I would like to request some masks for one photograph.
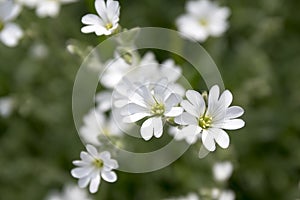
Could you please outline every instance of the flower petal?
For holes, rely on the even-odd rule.
[[[78,182],[79,187],[82,188],[88,187],[86,186],[88,185],[90,181],[90,177],[88,176],[86,177],[80,178]]]
[[[93,14],[86,14],[88,15],[84,15],[81,20],[82,23],[88,25],[94,25],[96,24],[104,26],[104,24],[102,20],[97,15]]]
[[[231,119],[239,117],[243,115],[244,113],[244,112],[243,108],[242,108],[238,106],[231,106],[233,107],[229,107],[226,112],[226,117],[227,119]]]
[[[183,109],[184,108],[178,107],[172,107],[171,110],[170,109],[167,113],[163,114],[168,117],[175,117],[180,115],[181,113],[182,115]]]
[[[146,120],[142,125],[140,130],[142,138],[147,141],[148,140],[150,140],[152,138],[153,134],[153,118],[150,118]]]
[[[229,90],[225,90],[220,97],[219,102],[221,104],[225,107],[229,107],[232,102],[233,98],[232,94]]]
[[[197,119],[193,116],[190,114],[186,112],[183,112],[182,114],[174,119],[175,122],[180,125],[197,125],[198,123]]]
[[[154,117],[152,122],[153,124],[153,128],[154,136],[157,138],[161,137],[163,132],[163,125],[161,117]]]
[[[244,127],[245,123],[242,119],[231,119],[233,120],[229,120],[225,121],[221,127],[221,128],[229,130],[234,130],[239,129],[243,127]]]
[[[186,92],[186,96],[189,101],[193,104],[195,108],[198,112],[196,112],[200,114],[198,116],[202,115],[204,113],[205,109],[205,103],[203,98],[201,94],[198,92],[194,90],[189,90]]]
[[[110,182],[115,182],[117,180],[117,176],[115,172],[111,171],[102,171],[101,174],[102,177],[105,181]]]
[[[201,116],[200,110],[197,110],[189,101],[185,100],[184,99],[181,103],[181,105],[184,109],[185,111],[197,118]]]
[[[89,154],[95,158],[99,157],[98,156],[98,152],[97,149],[92,145],[88,144],[87,143],[86,148],[88,152],[89,153],[91,153]]]
[[[98,190],[100,183],[101,179],[100,174],[97,174],[96,176],[92,178],[90,183],[89,190],[91,193],[96,193]]]
[[[210,131],[209,133],[209,130],[203,130],[202,135],[202,142],[206,149],[210,151],[215,151],[216,147],[215,142],[213,137],[213,133],[212,135]]]
[[[210,130],[213,134],[214,139],[219,146],[225,149],[226,148],[228,148],[230,141],[228,134],[223,130],[221,129],[211,128]]]
[[[123,122],[125,123],[129,123],[136,122],[146,117],[152,115],[149,113],[137,113],[130,115],[123,118]]]
[[[76,178],[82,178],[89,175],[93,169],[91,166],[87,166],[85,167],[79,167],[75,168],[72,170],[71,171],[71,175]]]
[[[201,132],[201,128],[198,126],[193,125],[189,125],[189,126],[183,128],[175,135],[175,139],[179,140],[184,139],[185,139],[188,144],[193,144],[197,141],[197,137],[200,132]]]

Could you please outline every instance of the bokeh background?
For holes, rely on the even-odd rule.
[[[300,190],[298,186],[300,179],[300,58],[300,0],[262,0],[244,1],[223,0],[218,3],[230,8],[232,13],[229,19],[230,27],[226,34],[219,38],[210,38],[202,44],[210,54],[219,68],[226,86],[235,95],[234,103],[243,107],[246,111],[243,118],[246,122],[245,128],[230,133],[231,145],[228,150],[219,149],[204,159],[197,159],[198,147],[191,148],[178,160],[170,166],[161,170],[145,174],[130,174],[118,171],[118,181],[113,184],[102,182],[98,193],[92,196],[96,199],[159,199],[187,194],[214,185],[211,172],[212,164],[217,161],[229,160],[233,162],[235,169],[227,187],[236,192],[236,199],[250,200],[283,199],[283,200],[300,198]],[[84,48],[90,45],[95,47],[101,40],[93,34],[85,35],[80,32],[81,25],[80,18],[88,12],[94,12],[93,1],[80,1],[72,4],[64,5],[58,17],[41,19],[36,16],[33,10],[24,8],[17,21],[26,32],[26,36],[16,48],[9,48],[0,43],[0,96],[11,96],[15,101],[15,108],[10,117],[0,117],[0,199],[11,200],[21,199],[26,200],[37,200],[44,199],[48,192],[54,189],[59,189],[66,183],[76,183],[69,173],[72,168],[72,160],[77,159],[84,148],[74,126],[71,108],[73,82],[82,60],[80,56],[70,54],[66,49],[67,44],[76,42]],[[156,0],[120,0],[121,8],[121,25],[126,28],[154,26],[176,29],[174,23],[177,16],[185,12],[183,0],[166,1]],[[187,73],[187,77],[195,87],[199,86],[200,76]],[[160,55],[156,55],[161,60],[167,59]]]

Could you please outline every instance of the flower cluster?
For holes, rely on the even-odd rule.
[[[73,162],[76,168],[71,171],[72,176],[79,179],[78,183],[80,187],[89,187],[90,193],[95,193],[98,189],[101,178],[109,182],[114,182],[118,179],[116,173],[111,170],[118,169],[118,162],[110,157],[118,153],[109,147],[109,143],[122,143],[122,138],[128,127],[135,128],[140,125],[139,132],[142,139],[147,142],[153,138],[161,138],[166,129],[176,140],[185,140],[189,145],[200,141],[206,150],[211,151],[216,151],[216,144],[223,148],[228,148],[231,139],[225,130],[235,130],[243,127],[246,123],[238,117],[243,116],[244,110],[238,106],[231,106],[233,99],[232,93],[228,90],[221,92],[218,85],[212,86],[208,92],[199,93],[195,90],[186,90],[179,82],[183,70],[172,58],[159,63],[155,57],[154,53],[150,51],[142,55],[134,51],[134,35],[124,39],[120,36],[116,36],[116,41],[119,45],[115,51],[114,58],[109,59],[101,64],[102,72],[99,79],[102,89],[96,96],[96,108],[92,108],[83,118],[83,124],[79,131],[80,137],[86,145],[87,152],[81,152],[81,160]],[[214,3],[207,0],[187,2],[188,14],[179,17],[176,22],[181,32],[187,36],[200,41],[206,40],[209,35],[220,36],[228,27],[226,20],[229,14],[229,9],[219,7]],[[98,36],[104,35],[108,36],[119,32],[122,28],[119,24],[120,6],[118,1],[110,0],[95,0],[95,7],[97,14],[85,14],[81,20],[84,25],[81,29],[81,33],[94,33]],[[220,182],[227,180],[233,170],[226,164],[214,167],[215,179]],[[231,192],[219,190],[214,190],[213,195],[215,199],[223,200]],[[219,168],[227,168],[227,175],[221,174]],[[196,199],[197,195],[191,194],[190,197]]]

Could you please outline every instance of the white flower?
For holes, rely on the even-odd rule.
[[[95,7],[97,12],[99,16],[98,16],[94,14],[88,14],[82,17],[82,20],[81,20],[83,24],[88,25],[83,27],[82,27],[81,31],[84,33],[90,33],[95,32],[95,34],[99,36],[102,35],[110,35],[117,29],[119,20],[120,10],[119,1],[107,0],[106,4],[104,0],[96,0],[95,3]]]
[[[81,137],[85,143],[92,144],[96,146],[100,146],[102,144],[100,140],[102,136],[103,137],[115,137],[122,136],[122,132],[119,126],[123,125],[121,124],[116,124],[116,123],[113,117],[111,115],[109,118],[105,116],[105,114],[100,111],[96,109],[92,109],[83,119],[84,123],[85,124],[81,127],[79,132]]]
[[[39,0],[36,4],[36,12],[37,16],[43,18],[48,16],[49,17],[54,17],[58,16],[58,15],[60,11],[61,4],[72,3],[72,2],[76,2],[78,0]]]
[[[102,91],[97,94],[95,99],[97,104],[97,109],[103,112],[105,112],[111,109],[112,107],[112,92],[110,91]]]
[[[47,200],[91,200],[91,199],[88,195],[86,191],[82,189],[77,186],[73,185],[66,185],[64,188],[62,193],[54,192],[50,193],[46,199]]]
[[[207,0],[198,0],[196,1],[189,1],[186,5],[186,9],[188,13],[179,17],[176,21],[177,26],[180,32],[182,32],[185,36],[190,37],[198,41],[205,41],[210,35],[217,37],[222,35],[228,28],[228,24],[226,20],[230,14],[230,10],[226,7],[220,7],[215,3],[211,1]]]
[[[186,139],[188,143],[193,143],[197,140],[197,136],[202,138],[202,142],[206,149],[213,152],[216,148],[215,142],[216,143],[223,148],[228,148],[230,140],[228,134],[222,129],[233,130],[238,129],[243,127],[246,123],[241,119],[234,119],[241,116],[244,112],[242,108],[238,106],[233,106],[229,107],[232,102],[233,98],[231,92],[227,90],[220,95],[219,87],[216,85],[210,89],[207,102],[207,106],[201,94],[193,90],[189,90],[185,93],[188,100],[182,100],[181,105],[185,111],[183,114],[175,118],[176,123],[184,126],[178,134],[182,135],[181,137]]]
[[[13,20],[19,15],[21,9],[20,5],[16,4],[14,4],[12,0],[1,2],[0,3],[0,41],[4,43],[5,45],[9,47],[13,47],[17,45],[19,41],[22,37],[23,36],[23,32],[21,28],[16,24],[11,22]]]
[[[81,189],[89,185],[89,192],[93,193],[97,192],[100,184],[101,176],[105,181],[110,182],[114,182],[117,180],[117,176],[113,169],[118,169],[118,162],[111,158],[111,154],[107,151],[99,153],[95,147],[91,145],[86,145],[87,152],[82,151],[80,155],[81,160],[73,161],[73,164],[77,167],[71,171],[72,176],[79,179],[78,184]]]
[[[9,97],[3,97],[1,98],[0,99],[0,115],[4,117],[8,117],[11,113],[13,109],[14,105],[14,101],[13,98]]]
[[[138,121],[146,117],[149,117],[142,124],[140,132],[143,139],[147,140],[151,139],[153,135],[157,138],[161,137],[163,132],[163,122],[166,118],[175,117],[181,114],[183,110],[181,107],[177,107],[181,99],[181,97],[169,90],[168,85],[167,79],[162,79],[154,84],[144,85],[140,84],[136,89],[135,93],[129,97],[129,101],[127,106],[123,107],[122,115],[126,115],[123,120],[124,122],[129,123]]]
[[[213,175],[215,180],[220,182],[228,180],[231,175],[233,170],[233,166],[231,162],[227,161],[225,162],[219,162],[214,164],[213,169]]]
[[[212,194],[212,199],[219,200],[234,200],[235,198],[235,193],[233,191],[229,190],[221,190],[217,188],[213,188],[212,191],[211,196]]]

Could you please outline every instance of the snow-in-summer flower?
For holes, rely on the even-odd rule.
[[[23,30],[17,24],[12,22],[19,14],[21,9],[21,6],[17,4],[14,4],[13,0],[10,0],[6,1],[0,2],[0,41],[4,44],[9,47],[15,47],[23,36]]]
[[[89,197],[87,192],[84,190],[75,185],[65,185],[63,191],[61,192],[54,191],[49,194],[46,198],[46,200],[91,200],[93,199]]]
[[[215,3],[209,0],[198,0],[194,1],[189,1],[186,5],[186,9],[187,13],[178,17],[176,21],[177,26],[179,31],[183,33],[186,37],[202,42],[206,40],[210,36],[218,37],[222,35],[227,29],[229,25],[228,24],[227,19],[230,14],[230,10],[226,7],[220,7]]]
[[[237,106],[233,106],[229,107],[232,102],[233,97],[230,91],[226,90],[220,95],[219,87],[216,85],[211,88],[209,92],[207,102],[207,106],[204,98],[199,92],[192,90],[188,90],[186,93],[187,100],[182,100],[181,105],[185,111],[183,114],[175,118],[175,122],[180,125],[184,126],[177,135],[180,135],[181,138],[185,138],[188,143],[193,143],[198,139],[196,138],[201,138],[204,146],[207,150],[212,151],[216,150],[216,143],[223,148],[228,148],[230,141],[228,134],[222,129],[233,130],[242,128],[246,123],[241,119],[235,119],[243,115],[244,111],[241,107]]]
[[[14,99],[12,97],[6,96],[8,97],[1,97],[0,100],[0,116],[4,117],[8,117],[12,112],[14,107]]]
[[[82,27],[81,31],[84,33],[90,33],[95,32],[95,34],[99,36],[104,35],[110,35],[118,28],[119,24],[118,25],[119,20],[120,10],[119,2],[118,1],[108,0],[106,2],[103,0],[96,0],[95,3],[95,7],[98,14],[99,15],[92,14],[88,14],[82,17],[82,23],[86,25],[87,26]]]
[[[112,116],[108,117],[98,109],[92,109],[83,119],[84,125],[80,128],[79,133],[84,142],[88,144],[92,144],[96,146],[100,146],[102,144],[101,142],[101,138],[106,137],[110,138],[111,137],[117,137],[122,136],[121,126],[124,125],[122,128],[125,128],[125,124],[121,124],[119,121],[120,124],[116,124],[115,120]]]
[[[54,17],[58,16],[59,12],[60,12],[60,8],[62,4],[72,3],[77,1],[79,0],[40,0],[35,2],[33,0],[32,5],[36,4],[35,5],[36,7],[36,12],[37,16],[42,18],[47,17]]]
[[[213,175],[215,180],[220,182],[225,181],[229,179],[233,171],[233,166],[231,162],[230,161],[226,161],[224,162],[219,162],[214,164],[213,167]]]
[[[114,182],[117,180],[117,176],[113,169],[118,169],[118,162],[111,158],[111,154],[107,151],[100,152],[93,146],[88,144],[86,147],[87,151],[88,152],[82,151],[80,155],[81,160],[72,161],[76,168],[71,171],[72,176],[79,179],[78,184],[80,188],[86,188],[89,184],[89,192],[93,193],[97,192],[102,178],[108,182]]]
[[[212,199],[217,200],[234,200],[235,198],[235,193],[233,191],[229,190],[221,190],[217,188],[213,188],[212,191],[212,195],[211,193]]]
[[[142,124],[140,131],[141,135],[143,139],[147,140],[152,139],[153,135],[157,138],[161,137],[163,132],[163,124],[166,118],[170,118],[175,117],[181,114],[183,110],[182,108],[177,106],[181,100],[181,96],[177,94],[173,93],[173,91],[168,88],[168,83],[167,79],[162,79],[155,83],[146,85],[141,83],[136,89],[135,93],[129,97],[129,100],[127,105],[123,107],[122,114],[125,116],[123,120],[124,122],[129,123],[136,122],[142,119],[148,117]]]

